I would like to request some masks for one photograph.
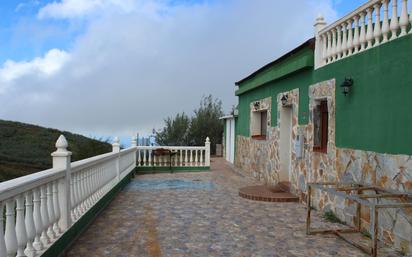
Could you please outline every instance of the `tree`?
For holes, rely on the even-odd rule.
[[[222,102],[216,98],[215,99],[210,95],[202,98],[199,108],[194,111],[194,116],[192,119],[191,123],[189,136],[191,145],[203,145],[205,141],[206,137],[209,137],[211,142],[211,153],[214,154],[216,149],[216,144],[222,143],[223,125],[223,121],[218,118],[223,116],[222,106]]]
[[[162,130],[156,133],[156,142],[160,145],[170,146],[174,145],[181,146],[201,146],[205,144],[206,137],[209,137],[211,142],[211,153],[214,154],[216,149],[216,144],[222,143],[223,125],[223,121],[219,119],[223,114],[221,101],[212,97],[212,95],[202,97],[199,109],[194,110],[194,117],[189,117],[184,113],[178,114],[174,117],[169,117],[163,121],[166,123]]]
[[[174,117],[169,117],[164,120],[165,124],[164,128],[160,132],[156,132],[156,141],[159,145],[174,146],[182,146],[189,145],[189,140],[190,118],[184,113],[179,113]]]

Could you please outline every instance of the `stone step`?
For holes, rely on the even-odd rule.
[[[299,198],[289,192],[281,191],[280,190],[276,191],[273,187],[269,187],[265,185],[261,185],[257,186],[250,186],[242,188],[239,191],[239,195],[240,197],[248,199],[257,201],[276,202],[298,202]]]

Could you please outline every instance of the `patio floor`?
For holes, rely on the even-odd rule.
[[[299,203],[270,203],[247,200],[238,196],[238,189],[243,186],[257,184],[252,179],[237,174],[223,159],[213,159],[211,172],[200,172],[165,174],[142,175],[133,180],[97,218],[77,240],[67,254],[67,256],[179,256],[305,256],[367,256],[361,251],[333,235],[305,235],[305,226],[306,211],[304,205]],[[134,187],[135,183],[155,181],[160,179],[175,179],[213,184],[213,188],[139,190]],[[314,226],[324,224],[315,214]],[[395,256],[390,253],[381,251],[379,256]]]

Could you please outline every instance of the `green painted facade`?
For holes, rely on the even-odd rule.
[[[412,137],[408,132],[412,132],[412,71],[411,73],[412,59],[408,53],[412,53],[412,35],[408,35],[401,38],[344,59],[340,60],[316,70],[313,69],[313,50],[307,47],[279,63],[274,63],[272,67],[268,67],[249,79],[239,84],[239,89],[236,93],[239,97],[239,115],[236,121],[236,135],[249,136],[250,108],[251,102],[268,97],[272,97],[272,126],[276,126],[277,114],[276,96],[279,93],[294,89],[299,87],[299,124],[307,124],[309,107],[308,88],[312,84],[334,78],[336,79],[336,146],[340,147],[365,150],[383,153],[412,155]],[[340,85],[346,76],[353,78],[354,84],[349,95],[345,97],[341,92]]]
[[[309,103],[308,90],[308,86],[312,83],[314,55],[312,49],[308,47],[303,49],[294,55],[287,59],[264,70],[256,76],[241,83],[236,93],[239,97],[239,104],[238,106],[239,114],[236,120],[236,135],[250,136],[249,126],[250,120],[250,103],[263,98],[272,97],[271,121],[272,127],[276,126],[277,120],[277,111],[276,100],[276,96],[280,93],[294,89],[299,88],[300,99],[299,100],[299,124],[307,124],[308,120],[308,107]],[[284,73],[280,76],[280,71],[287,71],[290,73]]]

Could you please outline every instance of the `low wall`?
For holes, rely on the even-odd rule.
[[[64,256],[66,252],[76,241],[75,241],[87,228],[93,221],[106,207],[116,196],[130,181],[133,175],[133,171],[127,175],[102,198],[75,223],[48,248],[41,256],[44,257],[49,257]]]

